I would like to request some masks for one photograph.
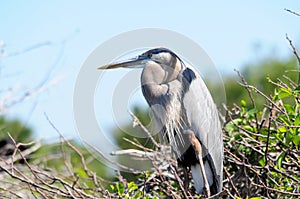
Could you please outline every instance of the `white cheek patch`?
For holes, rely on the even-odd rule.
[[[152,59],[164,64],[167,63],[169,63],[172,57],[170,54],[171,53],[164,52],[157,54],[153,54],[152,57]]]
[[[161,57],[160,54],[153,54],[151,58],[152,60],[157,61],[161,61]]]

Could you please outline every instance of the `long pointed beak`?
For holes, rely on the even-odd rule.
[[[113,69],[122,67],[127,68],[139,68],[143,67],[144,61],[147,58],[140,56],[137,57],[132,59],[131,59],[123,61],[110,64],[99,67],[96,69],[102,70],[109,69]]]

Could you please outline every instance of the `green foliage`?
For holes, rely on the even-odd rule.
[[[118,129],[114,132],[115,142],[116,140],[118,146],[123,149],[125,149],[129,147],[132,148],[136,149],[137,147],[123,140],[126,138],[130,140],[133,138],[137,138],[140,143],[146,147],[152,147],[151,143],[146,139],[141,137],[147,137],[147,135],[141,128],[137,126],[133,127],[133,124],[128,124],[121,128],[125,130]],[[142,124],[147,125],[149,124],[151,120],[149,110],[146,110],[139,107],[134,107],[133,111],[134,115],[138,117]]]
[[[24,125],[20,120],[14,119],[6,119],[4,116],[0,117],[0,140],[3,139],[11,139],[8,137],[8,133],[15,139],[20,142],[30,142],[32,139],[32,129]]]
[[[111,194],[116,194],[119,198],[134,199],[141,198],[145,199],[149,199],[168,198],[172,192],[174,194],[173,197],[176,198],[183,197],[182,193],[180,193],[180,189],[178,185],[179,184],[174,181],[170,181],[170,179],[167,179],[161,176],[162,178],[163,179],[158,179],[158,178],[153,181],[151,177],[152,172],[147,171],[144,175],[138,175],[136,181],[132,181],[128,182],[125,181],[121,182],[120,181],[110,185],[111,190]]]
[[[129,182],[129,183],[125,185],[122,183],[118,182],[114,185],[112,185],[109,187],[113,190],[111,191],[117,193],[120,198],[133,199],[141,198],[143,195],[143,191],[138,190],[138,186],[133,182]],[[125,187],[126,185],[126,189],[125,191]],[[148,198],[150,198],[149,196]]]
[[[294,72],[290,72],[297,69],[297,64],[295,59],[291,58],[287,60],[279,60],[267,58],[266,59],[256,64],[250,64],[245,66],[241,72],[247,82],[251,85],[253,85],[268,96],[274,91],[275,85],[269,83],[269,79],[276,80],[284,75],[288,75],[294,82],[297,78],[297,74]],[[241,86],[236,82],[240,81],[238,77],[228,76],[230,77],[225,77],[224,82],[225,87],[226,91],[226,99],[228,105],[233,105],[234,103],[238,104],[242,100],[246,100],[250,105],[250,100],[248,96],[248,93],[246,89],[241,89]],[[262,108],[265,102],[263,98],[259,97],[259,95],[254,92],[254,98],[258,107]],[[214,88],[218,88],[219,86],[215,84]]]
[[[268,105],[267,108],[261,108],[257,109],[252,107],[245,100],[241,100],[240,106],[235,108],[229,115],[229,122],[224,126],[225,132],[225,148],[229,153],[225,159],[225,168],[231,175],[240,175],[234,186],[240,192],[235,194],[245,197],[254,197],[264,196],[268,198],[284,198],[293,196],[293,193],[299,194],[300,173],[298,172],[300,159],[299,143],[300,129],[300,115],[299,111],[300,105],[300,97],[299,86],[288,78],[284,81],[279,79],[275,84],[274,80],[269,82],[274,86],[272,97],[268,99],[264,96],[259,97]],[[237,118],[232,118],[232,112],[238,113]],[[236,174],[241,171],[245,172],[242,174]],[[255,88],[250,92],[256,92]],[[256,99],[253,103],[255,107]]]
[[[79,144],[75,141],[69,141],[67,142],[56,143],[50,144],[45,144],[37,151],[32,156],[32,162],[37,162],[42,165],[53,169],[58,172],[64,172],[66,168],[66,162],[69,162],[70,166],[72,166],[72,170],[74,173],[74,175],[77,175],[82,178],[89,178],[83,166],[82,162],[82,158],[89,160],[86,166],[91,170],[98,173],[101,176],[105,178],[112,178],[108,172],[107,174],[107,169],[105,165],[99,160],[94,158],[90,152],[83,146]],[[75,148],[81,153],[79,154],[73,149]],[[82,154],[82,157],[79,155]]]

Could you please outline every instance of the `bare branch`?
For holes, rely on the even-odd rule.
[[[129,110],[129,114],[133,117],[134,121],[134,123],[133,121],[134,125],[136,125],[140,126],[145,133],[147,133],[148,136],[156,147],[159,147],[159,145],[155,140],[152,135],[147,129],[134,114],[130,111]]]
[[[152,157],[153,159],[154,153],[142,151],[134,149],[126,149],[124,150],[114,151],[109,154],[116,156],[123,155],[128,155],[141,158],[150,158]]]
[[[286,8],[283,10],[287,10],[286,11],[291,13],[297,16],[300,16],[300,14],[296,12]]]
[[[288,36],[286,33],[286,38],[289,42],[289,43],[292,48],[293,52],[296,57],[298,61],[298,68],[300,65],[300,57],[295,47],[292,42],[292,41]],[[300,84],[300,73],[299,71],[298,80],[298,84]]]

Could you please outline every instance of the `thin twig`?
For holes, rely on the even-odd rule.
[[[152,135],[148,130],[140,121],[130,110],[129,113],[131,116],[132,116],[134,120],[134,124],[140,126],[145,133],[147,133],[148,136],[156,147],[159,147],[160,146],[153,137]]]
[[[254,109],[257,109],[255,101],[250,88],[247,86],[246,87],[246,89],[250,98],[251,102],[252,105]],[[235,70],[242,81],[244,85],[249,85],[248,84],[246,80],[238,70]],[[255,120],[256,126],[256,128],[259,128],[258,121],[257,113],[254,113]]]
[[[266,163],[265,166],[268,166],[268,154],[269,146],[269,142],[271,131],[271,125],[273,118],[275,114],[275,109],[272,108],[270,111],[270,114],[268,118],[269,118],[268,123],[268,131],[266,144],[265,155],[264,155]]]
[[[237,189],[232,180],[229,173],[225,167],[224,169],[225,173],[231,185],[235,192],[238,196],[238,197],[242,198],[241,197],[238,190]]]
[[[296,12],[286,8],[283,10],[285,10],[297,16],[300,16],[300,14]]]
[[[286,38],[289,42],[289,43],[292,48],[293,52],[296,57],[298,61],[298,66],[300,66],[300,58],[299,54],[298,54],[296,49],[292,42],[292,41],[288,36],[286,33]],[[300,84],[300,72],[298,75],[298,84]]]

